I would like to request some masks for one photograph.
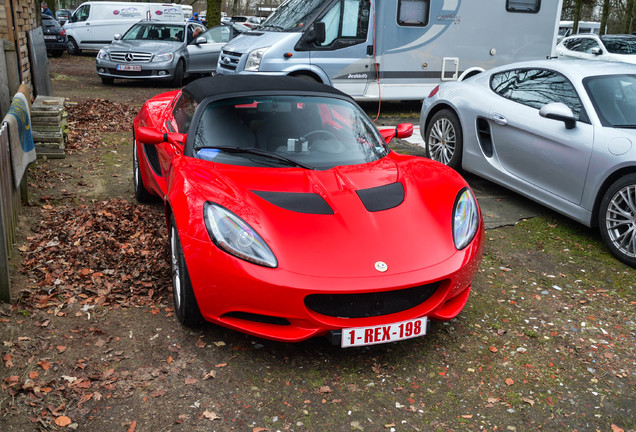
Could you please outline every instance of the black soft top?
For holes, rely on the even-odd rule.
[[[256,94],[269,92],[294,93],[320,93],[343,96],[351,100],[351,98],[342,92],[330,86],[317,82],[286,76],[231,75],[217,75],[217,76],[201,78],[190,83],[183,88],[183,92],[187,93],[195,100],[199,102],[208,97],[225,95],[230,96],[233,94]]]

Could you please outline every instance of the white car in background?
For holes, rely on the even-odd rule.
[[[619,34],[605,35],[601,36],[594,34],[578,34],[564,38],[556,47],[556,54],[561,58],[571,58],[620,62],[636,64],[636,36]]]

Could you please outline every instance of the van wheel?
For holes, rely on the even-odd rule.
[[[182,87],[185,72],[185,68],[184,61],[180,59],[175,69],[174,75],[172,81],[172,86],[177,87]]]
[[[101,78],[102,84],[107,85],[113,85],[114,83],[114,78],[110,77],[106,77],[102,76]]]
[[[81,54],[81,51],[76,41],[71,37],[69,37],[68,40],[67,46],[67,50],[70,55],[77,55]]]
[[[616,180],[604,194],[600,206],[598,216],[598,223],[602,239],[613,255],[624,263],[632,267],[636,267],[636,174],[630,174]]]
[[[293,75],[293,77],[306,81],[313,82],[321,82],[312,76],[304,74],[300,74],[298,75]]]

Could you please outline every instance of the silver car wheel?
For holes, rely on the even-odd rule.
[[[179,257],[178,236],[175,225],[171,225],[170,230],[170,240],[171,258],[171,262],[173,281],[173,292],[175,307],[176,310],[179,310],[182,303],[182,294],[181,279],[179,263]]]
[[[607,209],[605,220],[607,230],[610,240],[616,248],[623,254],[632,258],[636,258],[636,185],[631,184],[624,187],[617,191],[611,199]]]
[[[432,126],[428,139],[429,152],[432,159],[447,165],[449,164],[455,152],[456,146],[456,135],[454,125],[446,118],[440,118]]]

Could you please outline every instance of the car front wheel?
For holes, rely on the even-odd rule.
[[[73,55],[77,55],[81,54],[81,50],[80,50],[78,45],[74,38],[70,37],[71,38],[68,38],[67,46],[67,50],[69,54]]]
[[[139,159],[136,139],[133,139],[133,181],[134,191],[136,199],[140,202],[148,202],[153,199],[153,195],[148,191],[144,185],[140,170],[140,165]]]
[[[622,262],[632,267],[636,267],[636,174],[629,174],[619,179],[611,185],[604,195],[599,210],[599,227],[602,238],[612,254]]]
[[[426,153],[427,157],[431,159],[442,163],[457,170],[461,168],[461,163],[463,143],[463,139],[461,127],[458,117],[450,110],[444,109],[434,114],[426,130],[425,138]]]
[[[183,60],[179,60],[177,65],[175,69],[171,85],[175,87],[180,87],[182,86],[185,73],[185,65]]]
[[[174,300],[175,314],[180,323],[187,326],[193,326],[201,323],[203,319],[195,297],[193,291],[192,286],[175,222],[173,214],[170,218],[169,234],[170,251],[173,285],[173,296]]]

